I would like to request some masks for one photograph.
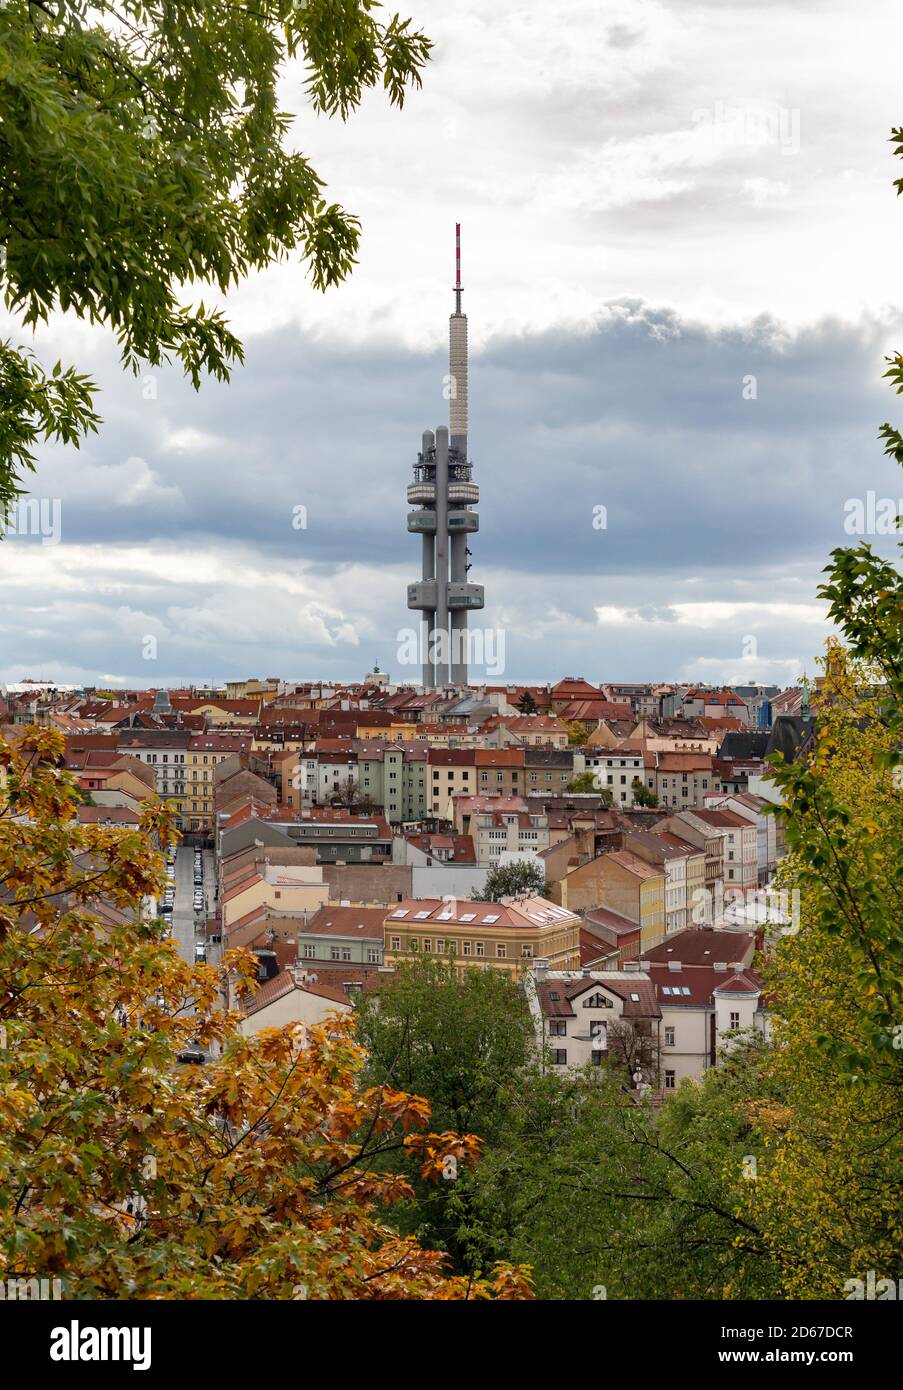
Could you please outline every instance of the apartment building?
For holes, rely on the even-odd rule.
[[[319,866],[266,864],[253,866],[236,882],[224,887],[220,902],[223,930],[227,933],[232,926],[248,916],[263,911],[299,916],[313,913],[329,900],[329,891]]]
[[[231,757],[246,755],[251,747],[251,737],[238,738],[212,733],[191,737],[186,749],[184,783],[186,793],[183,814],[186,830],[208,834],[212,831],[215,813],[216,769]]]
[[[719,833],[723,840],[723,880],[725,891],[732,888],[744,891],[754,890],[758,885],[758,864],[757,827],[756,822],[738,814],[732,810],[710,810],[699,808],[687,812],[688,823]]]
[[[659,752],[656,756],[655,787],[660,806],[679,810],[694,806],[703,806],[705,795],[716,787],[711,756],[705,753],[683,752]]]
[[[154,773],[156,795],[169,803],[173,813],[175,827],[180,830],[191,829],[189,809],[187,805],[189,780],[187,776],[187,760],[192,734],[189,730],[169,729],[147,729],[131,728],[120,731],[116,750],[140,761]]]
[[[520,796],[498,796],[488,795],[480,796],[464,794],[454,798],[450,816],[457,834],[472,834],[473,821],[477,815],[485,812],[526,813],[530,809],[526,800]]]
[[[476,966],[498,969],[516,980],[535,958],[547,959],[551,965],[565,969],[577,969],[580,961],[580,917],[543,898],[528,897],[500,902],[448,901],[434,898],[405,900],[387,914],[384,921],[386,964],[394,964],[417,955],[444,957],[453,961],[459,971]]]
[[[661,698],[660,687],[651,684],[635,683],[610,683],[602,686],[605,697],[610,701],[617,704],[627,704],[635,717],[646,716],[656,718],[661,714]]]
[[[553,796],[564,794],[576,771],[583,770],[582,752],[579,756],[580,760],[579,767],[575,766],[575,751],[569,747],[545,748],[534,746],[524,748],[524,785],[527,794],[543,794]]]
[[[473,815],[470,832],[478,866],[496,867],[504,854],[537,854],[548,848],[549,842],[548,818],[544,814],[510,810],[486,810]]]
[[[391,825],[422,820],[428,813],[429,783],[429,749],[423,740],[411,740],[403,742],[362,741],[358,756],[359,772],[359,792],[362,798],[368,797],[375,804],[382,807],[386,819]]]
[[[316,782],[313,800],[317,805],[326,806],[342,798],[349,784],[359,785],[358,744],[354,738],[318,738],[312,751],[312,758],[305,759],[305,774],[309,774],[311,760],[316,764]],[[309,779],[305,776],[305,790],[309,789]]]
[[[713,796],[706,801],[706,809],[729,810],[756,826],[757,882],[760,887],[766,886],[772,879],[778,861],[778,824],[776,816],[766,813],[770,803],[761,796],[743,791],[742,793]]]
[[[617,806],[632,807],[635,801],[633,785],[636,780],[651,792],[656,790],[656,757],[642,748],[622,746],[612,748],[595,747],[585,753],[585,768],[595,774],[598,786],[611,792],[613,804]]]
[[[670,935],[683,930],[691,923],[690,909],[694,900],[689,894],[690,884],[694,889],[704,887],[704,854],[686,842],[682,842],[674,836],[639,830],[626,832],[623,839],[624,849],[661,871],[665,878],[665,934]]]
[[[751,721],[749,706],[734,690],[707,690],[697,687],[691,687],[684,693],[681,705],[681,713],[688,718],[705,716],[716,718],[734,717],[740,719],[744,725],[749,725]]]
[[[620,971],[590,970],[573,971],[545,969],[538,962],[523,981],[544,1066],[556,1071],[576,1071],[588,1065],[601,1066],[613,1059],[613,1035],[616,1029],[628,1028],[639,1037],[647,1039],[645,1081],[656,1088],[660,1085],[657,1062],[662,1014],[650,978],[636,969]]]
[[[243,1006],[241,1032],[247,1037],[268,1028],[282,1028],[289,1024],[304,1024],[307,1028],[323,1024],[331,1015],[348,1013],[353,1009],[353,1003],[347,991],[327,977],[325,972],[310,972],[300,963],[282,970],[260,987]]]
[[[593,862],[598,866],[598,883],[601,891],[596,903],[611,909],[639,924],[641,950],[658,943],[665,935],[665,874],[662,869],[649,863],[627,850],[614,850],[601,856]]]
[[[474,749],[474,757],[476,780],[476,791],[478,795],[491,795],[511,796],[522,795],[525,782],[525,749],[519,747],[502,749],[480,748]]]
[[[322,970],[324,979],[330,978],[327,972],[351,964],[378,968],[383,961],[385,907],[381,906],[355,906],[330,903],[315,912],[308,922],[299,928],[297,939],[299,960],[310,964],[309,969]]]
[[[427,767],[427,814],[445,819],[452,819],[453,798],[474,796],[477,792],[477,772],[475,760],[476,749],[444,749],[431,747],[428,754]]]
[[[700,1079],[745,1034],[767,1031],[767,1023],[760,981],[752,965],[755,938],[742,933],[688,930],[666,941],[620,970],[584,969],[578,972],[545,970],[539,961],[523,982],[546,1066],[571,1070],[614,1062],[624,1065],[623,1049],[612,1048],[616,1031],[628,1024],[631,1036],[646,1041],[640,1066],[644,1084],[666,1096],[685,1078]]]
[[[485,744],[501,747],[520,745],[526,748],[546,748],[567,749],[569,744],[568,730],[555,715],[535,713],[515,716],[501,716],[497,719],[488,721],[485,730]]]
[[[656,822],[655,828],[658,833],[666,832],[672,834],[702,850],[704,857],[704,888],[710,896],[715,893],[717,884],[724,879],[724,837],[722,831],[696,819],[692,810],[666,816]],[[694,901],[690,894],[689,902]]]
[[[640,964],[653,983],[662,1018],[661,1059],[663,1091],[671,1091],[686,1077],[699,1078],[712,1066],[740,1032],[763,1031],[766,1025],[761,983],[753,968],[755,941],[753,934],[707,929],[690,929],[646,952]]]

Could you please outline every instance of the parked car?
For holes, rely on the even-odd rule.
[[[206,947],[204,944],[195,944],[195,961],[206,963],[207,958]]]
[[[190,1064],[203,1065],[206,1060],[202,1051],[193,1050],[187,1050],[178,1054],[176,1059],[179,1064]]]

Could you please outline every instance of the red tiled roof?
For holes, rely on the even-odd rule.
[[[711,965],[717,962],[739,962],[746,956],[755,941],[754,934],[713,929],[689,928],[671,936],[643,953],[643,959],[659,963],[674,960],[686,965]]]
[[[305,934],[354,937],[383,940],[383,924],[387,913],[384,907],[343,906],[334,904],[326,904],[315,913],[303,930]]]

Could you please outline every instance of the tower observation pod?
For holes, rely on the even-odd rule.
[[[455,309],[449,320],[449,426],[425,431],[414,469],[414,482],[407,487],[408,504],[416,508],[408,514],[408,531],[421,535],[422,556],[420,581],[408,585],[408,608],[421,611],[422,686],[427,689],[468,683],[468,611],[484,608],[484,586],[469,583],[469,536],[479,529],[479,515],[474,509],[479,500],[479,490],[472,480],[472,467],[467,454],[468,410],[468,363],[467,318],[461,309],[460,224],[456,224],[456,252]]]

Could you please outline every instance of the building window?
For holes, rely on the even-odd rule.
[[[676,1073],[672,1070],[666,1070],[664,1074],[664,1090],[674,1090],[676,1086]]]
[[[549,1021],[549,1032],[551,1036],[566,1036],[567,1025],[565,1020],[558,1020],[554,1019]]]
[[[483,942],[476,942],[476,957],[483,957],[485,954],[485,948]]]
[[[379,950],[376,948],[368,948],[367,953],[367,962],[373,964],[379,964]]]
[[[601,1020],[593,1020],[590,1024],[590,1034],[591,1038],[607,1038],[606,1027],[606,1023]]]
[[[740,1016],[739,1012],[732,1012],[730,1014],[730,1029],[738,1029],[740,1026]]]
[[[676,1031],[675,1027],[665,1027],[665,1044],[667,1047],[671,1047],[675,1046],[675,1041]]]
[[[567,1064],[567,1053],[566,1049],[554,1049],[552,1056],[553,1064],[563,1066]]]
[[[394,951],[400,950],[401,945],[401,941],[399,937],[392,937],[390,940],[390,948]]]
[[[316,954],[316,949],[314,945],[310,944],[305,944],[303,950],[304,959],[314,959]]]
[[[471,942],[467,941],[463,941],[463,956],[471,956],[472,951]]]
[[[432,942],[430,938],[425,938],[423,944],[423,949],[425,953],[431,953],[432,949]]]

